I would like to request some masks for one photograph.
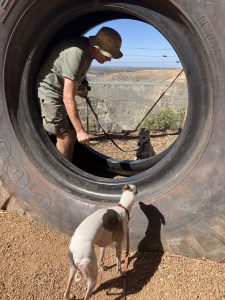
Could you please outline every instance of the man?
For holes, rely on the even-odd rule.
[[[56,147],[67,159],[72,160],[75,141],[76,137],[79,143],[85,144],[89,144],[89,135],[84,129],[79,116],[75,99],[75,95],[79,95],[83,97],[87,96],[87,92],[79,92],[79,87],[83,79],[84,79],[93,59],[102,64],[113,59],[117,59],[123,56],[122,52],[120,51],[122,40],[118,32],[111,28],[107,27],[102,27],[95,36],[81,37],[62,42],[54,48],[40,70],[38,78],[38,97],[40,101],[41,112],[43,121],[43,127],[48,133],[56,136]]]

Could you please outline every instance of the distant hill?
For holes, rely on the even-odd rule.
[[[111,81],[115,82],[116,81],[131,82],[136,83],[142,81],[150,83],[150,84],[154,82],[157,86],[158,85],[156,82],[166,81],[170,82],[172,80],[176,78],[180,71],[180,69],[144,69],[132,68],[128,69],[122,68],[113,69],[107,68],[99,68],[97,69],[91,69],[88,73],[88,79],[94,81],[101,81],[106,82]],[[183,71],[180,77],[177,81],[185,82],[185,76]]]
[[[163,70],[161,71],[168,70],[181,70],[181,68],[162,68],[140,67],[115,67],[95,66],[91,66],[90,71],[89,69],[89,74],[103,74],[110,73],[127,72],[133,72],[147,70]]]

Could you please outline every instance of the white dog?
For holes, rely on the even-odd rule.
[[[69,279],[66,290],[64,294],[65,298],[70,299],[70,290],[76,271],[78,275],[83,275],[87,282],[87,292],[84,300],[88,300],[91,296],[97,281],[98,266],[101,268],[103,269],[103,262],[105,247],[116,241],[116,257],[117,269],[122,276],[121,264],[122,242],[127,239],[127,234],[129,218],[129,214],[133,206],[137,189],[135,185],[124,185],[123,192],[118,205],[111,208],[104,208],[98,210],[86,218],[78,227],[72,237],[69,247],[69,264],[70,270],[69,275]],[[100,257],[98,265],[94,248],[94,245],[101,247]],[[76,275],[75,281],[78,281],[81,277]]]

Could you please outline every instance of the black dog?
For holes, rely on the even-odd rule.
[[[148,129],[142,128],[139,134],[138,148],[136,154],[136,159],[143,159],[151,157],[155,155],[155,152],[152,145],[151,146],[150,137],[150,132]]]

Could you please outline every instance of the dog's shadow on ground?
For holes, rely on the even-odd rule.
[[[135,294],[142,290],[144,286],[148,283],[157,270],[162,258],[164,251],[161,240],[161,224],[165,225],[165,221],[164,217],[156,207],[152,205],[147,205],[141,202],[139,204],[142,211],[145,215],[147,217],[148,223],[147,229],[145,233],[145,237],[141,241],[138,246],[138,250],[133,256],[129,258],[130,264],[133,260],[133,266],[127,273],[127,288],[126,295],[128,296],[132,294]],[[121,293],[113,294],[112,290],[115,288],[122,290],[123,288],[124,281],[122,277],[117,277],[113,279],[103,283],[95,290],[94,295],[102,290],[106,290],[108,295],[114,295],[116,296],[115,300],[121,299]]]

